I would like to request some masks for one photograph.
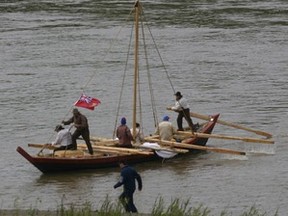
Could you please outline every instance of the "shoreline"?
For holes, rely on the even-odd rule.
[[[12,209],[0,209],[0,216],[33,216],[52,216],[63,215],[63,212],[60,210],[47,210],[29,209],[18,209],[20,210]],[[100,213],[96,210],[93,212],[92,210],[89,215],[93,215],[98,216],[96,215]],[[142,216],[150,216],[151,214],[138,213],[137,215]],[[127,216],[132,214],[129,213],[124,213],[122,214],[123,216],[127,215]],[[70,215],[74,215],[73,213]]]

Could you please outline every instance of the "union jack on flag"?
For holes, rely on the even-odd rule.
[[[76,106],[89,109],[92,110],[101,103],[100,100],[97,99],[92,97],[87,96],[84,94],[82,94],[78,100],[74,103],[74,106]]]

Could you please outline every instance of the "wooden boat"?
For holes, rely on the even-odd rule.
[[[108,147],[104,145],[100,145],[99,142],[94,142],[93,146],[95,154],[91,156],[84,152],[86,147],[82,145],[78,145],[79,150],[75,151],[59,151],[57,155],[51,154],[39,154],[46,147],[42,144],[29,145],[31,146],[41,148],[41,151],[35,156],[30,154],[21,147],[16,148],[20,154],[43,173],[68,171],[104,168],[117,166],[119,161],[124,160],[131,164],[139,163],[154,160],[163,160],[160,156],[159,152],[172,152],[176,154],[192,153],[201,150],[240,155],[244,155],[246,153],[227,149],[211,147],[207,147],[206,144],[216,124],[220,114],[214,114],[205,119],[205,122],[201,123],[201,126],[198,130],[196,135],[190,132],[183,135],[180,142],[163,141],[153,135],[145,138],[146,142],[154,142],[159,144],[159,147],[144,148],[142,146],[135,148],[130,148]],[[139,1],[136,1],[134,9],[135,15],[135,36],[136,40],[135,44],[134,71],[134,77],[133,114],[132,119],[133,131],[135,131],[136,124],[137,90],[140,91],[137,86],[139,77],[138,54],[138,45],[137,40],[139,36],[139,27],[137,23],[139,22],[139,13],[141,13],[141,5]]]
[[[32,156],[28,153],[21,147],[17,147],[17,151],[32,164],[42,172],[44,173],[69,171],[90,169],[94,169],[112,167],[118,166],[118,161],[124,160],[129,163],[134,164],[153,160],[157,160],[161,161],[163,158],[159,157],[156,152],[158,150],[149,149],[137,150],[140,152],[136,153],[129,152],[130,149],[125,149],[127,150],[126,154],[114,153],[97,155],[93,156],[87,155],[72,157],[54,157],[50,155],[38,155]],[[211,116],[211,121],[206,122],[206,123],[199,131],[207,134],[211,133],[217,121],[219,114]],[[207,150],[205,146],[208,139],[206,138],[195,138],[192,143],[187,145],[195,144],[193,145],[199,145],[200,150]],[[170,149],[173,150],[173,148]]]

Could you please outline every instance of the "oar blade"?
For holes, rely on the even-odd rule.
[[[236,128],[236,129],[240,129],[255,133],[256,134],[267,137],[268,138],[272,138],[272,134],[262,131],[249,128],[245,127],[241,125],[230,122],[224,121],[219,119],[218,118],[217,123],[220,124]],[[190,112],[190,116],[193,117],[198,118],[204,120],[210,120],[210,116],[196,113],[194,112]]]
[[[193,137],[208,138],[224,139],[231,140],[240,140],[246,142],[258,143],[265,144],[274,144],[274,141],[269,139],[261,139],[249,137],[243,137],[233,136],[218,134],[214,134],[198,133],[200,132],[194,133],[193,134],[190,132],[182,131],[178,131],[177,134],[182,135]]]

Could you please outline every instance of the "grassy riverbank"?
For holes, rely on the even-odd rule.
[[[34,209],[23,210],[19,209],[9,210],[0,210],[0,216],[115,216],[130,215],[132,214],[127,214],[119,203],[115,204],[106,199],[102,205],[99,210],[94,210],[89,203],[84,204],[81,208],[76,208],[72,205],[67,208],[62,205],[54,210],[46,210],[46,211]],[[145,216],[217,216],[208,208],[201,205],[197,207],[189,207],[189,200],[184,202],[183,202],[178,199],[173,200],[169,205],[165,205],[162,198],[156,199],[156,201],[152,209],[151,213],[142,214],[140,213],[134,215]],[[253,206],[248,209],[249,210],[245,210],[239,215],[234,215],[228,211],[224,210],[218,216],[278,216],[277,210],[275,213],[269,215],[265,212],[260,210]]]

